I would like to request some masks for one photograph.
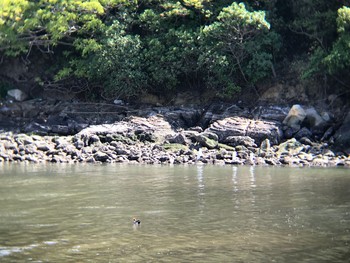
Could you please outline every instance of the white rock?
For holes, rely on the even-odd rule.
[[[117,99],[116,99],[112,102],[116,105],[124,105],[124,104],[123,100]]]
[[[297,105],[293,105],[285,119],[283,120],[283,124],[296,129],[300,129],[300,126],[306,116],[306,113],[304,109],[300,105],[296,104]]]
[[[28,95],[24,92],[19,89],[10,89],[12,90],[8,90],[7,95],[19,102],[22,101],[26,100],[28,97]]]

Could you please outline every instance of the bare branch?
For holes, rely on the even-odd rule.
[[[293,29],[290,25],[289,27],[289,31],[290,29],[293,33],[306,36],[317,41],[324,50],[326,49],[323,44],[323,42],[321,38],[307,32],[305,32],[300,26],[299,30]]]

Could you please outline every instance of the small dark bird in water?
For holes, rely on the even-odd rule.
[[[133,218],[133,224],[136,225],[140,225],[141,223],[141,221],[135,218]]]

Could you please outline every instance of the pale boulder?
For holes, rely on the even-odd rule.
[[[299,130],[301,126],[301,124],[304,120],[306,118],[307,114],[306,112],[301,105],[295,104],[297,105],[293,105],[285,119],[283,120],[283,124],[296,130]]]
[[[7,95],[15,100],[20,102],[25,100],[29,97],[28,96],[26,93],[19,89],[10,89],[12,90],[8,90]]]

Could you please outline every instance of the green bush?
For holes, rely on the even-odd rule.
[[[280,40],[277,33],[271,32],[269,23],[266,18],[266,12],[262,10],[253,10],[267,5],[271,10],[274,5],[265,1],[245,1],[245,4],[234,1],[190,0],[157,0],[132,1],[120,0],[62,1],[54,0],[46,1],[42,0],[36,1],[17,0],[0,2],[0,45],[6,54],[17,56],[24,54],[28,57],[34,48],[57,57],[55,67],[60,67],[55,76],[50,82],[69,83],[63,80],[75,78],[87,80],[89,87],[86,92],[97,93],[86,97],[121,98],[131,98],[141,95],[145,90],[167,95],[179,89],[209,89],[219,96],[231,97],[242,88],[255,83],[271,74],[271,68],[275,54],[279,49]]]

